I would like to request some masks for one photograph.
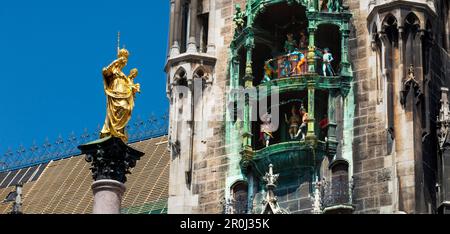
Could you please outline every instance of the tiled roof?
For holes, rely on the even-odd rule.
[[[18,182],[24,182],[23,190],[22,209],[23,213],[39,214],[46,213],[67,214],[92,213],[93,197],[91,187],[93,181],[89,163],[85,161],[84,154],[56,161],[35,167],[25,168],[0,174],[0,200],[5,199],[9,192],[15,189],[14,185]],[[136,167],[132,169],[126,184],[127,189],[123,197],[122,208],[122,213],[165,213],[167,209],[169,170],[170,159],[167,149],[167,136],[142,141],[131,144],[132,147],[146,153],[137,163]],[[12,203],[0,203],[0,213],[7,213],[11,211]]]

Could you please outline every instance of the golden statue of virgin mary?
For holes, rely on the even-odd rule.
[[[134,107],[134,100],[136,92],[140,92],[140,85],[133,82],[138,73],[136,68],[132,69],[129,75],[125,75],[122,69],[127,65],[129,53],[126,49],[120,49],[118,52],[118,58],[105,68],[103,68],[103,77],[105,94],[107,99],[106,119],[100,134],[100,138],[111,136],[121,138],[125,143],[128,141],[128,137],[125,128],[131,118],[131,114]]]

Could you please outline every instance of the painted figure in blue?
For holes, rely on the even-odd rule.
[[[305,55],[301,52],[297,50],[295,50],[291,55],[293,56],[294,60],[295,66],[293,66],[291,74],[292,73],[297,74],[301,74],[302,72],[302,67],[304,63],[305,65],[306,59]]]
[[[275,69],[272,65],[272,63],[273,59],[270,59],[266,61],[264,67],[264,72],[265,70],[263,81],[262,79],[262,83],[264,83],[270,81],[271,81],[272,78],[275,72]]]
[[[281,77],[288,77],[290,75],[291,69],[291,62],[289,58],[290,58],[290,55],[289,54],[283,57],[283,68],[281,72]]]
[[[333,70],[331,64],[332,61],[334,61],[334,59],[328,48],[325,48],[324,51],[322,59],[323,61],[323,67],[322,65],[323,72],[323,76],[327,77],[327,70],[332,77],[334,75]]]

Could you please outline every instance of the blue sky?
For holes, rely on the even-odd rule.
[[[47,136],[52,142],[61,134],[64,138],[74,132],[78,135],[85,129],[94,130],[103,123],[105,116],[105,99],[101,71],[107,65],[116,57],[117,30],[121,32],[121,42],[131,52],[126,72],[135,67],[139,69],[139,75],[135,81],[141,84],[142,93],[137,96],[133,118],[140,116],[145,118],[152,114],[161,115],[168,110],[168,102],[165,93],[165,75],[163,69],[166,57],[169,16],[169,0],[120,1],[116,0],[101,1],[97,0],[57,1],[15,1],[9,0],[0,2],[0,39],[1,51],[0,62],[2,90],[0,117],[0,154],[4,153],[8,147],[16,148],[21,144],[28,146],[35,140],[37,144],[42,144]]]

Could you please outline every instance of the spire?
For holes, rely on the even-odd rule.
[[[269,167],[269,171],[263,178],[265,182],[267,182],[266,188],[270,191],[274,191],[272,190],[276,188],[275,182],[276,183],[279,176],[279,174],[273,174],[273,164],[270,164]]]
[[[267,184],[266,183],[266,188],[267,190],[265,199],[263,201],[263,205],[262,214],[287,214],[288,212],[280,207],[277,201],[278,200],[274,193],[274,191],[276,187],[275,183],[276,183],[279,176],[279,174],[273,174],[273,166],[271,163],[269,166],[269,171],[263,178],[263,179]]]
[[[312,213],[315,214],[322,214],[322,200],[321,196],[320,191],[321,182],[317,181],[315,184],[315,187],[313,201],[313,208]]]

